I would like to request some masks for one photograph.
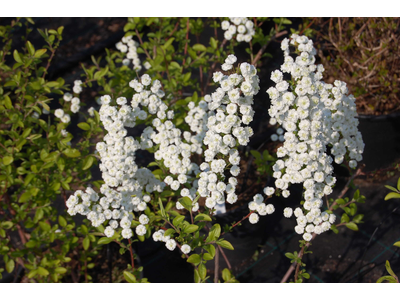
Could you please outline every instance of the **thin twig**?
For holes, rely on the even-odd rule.
[[[215,259],[214,272],[214,283],[218,283],[219,264],[219,248],[217,247],[215,255]]]

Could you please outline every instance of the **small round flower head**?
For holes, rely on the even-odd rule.
[[[64,113],[63,109],[59,108],[61,109],[56,109],[54,113],[54,114],[56,117],[61,119],[64,115]]]
[[[121,233],[122,237],[126,239],[128,239],[132,237],[133,235],[133,233],[131,229],[129,228],[124,228]]]
[[[276,190],[272,187],[266,187],[265,189],[264,187],[264,191],[263,189],[264,193],[268,196],[271,196],[275,191]]]
[[[145,226],[141,224],[137,226],[135,231],[137,235],[141,236],[145,235],[147,231]]]
[[[284,210],[284,215],[286,218],[290,218],[291,217],[293,213],[293,209],[289,207],[286,207]]]
[[[166,248],[170,250],[171,251],[173,251],[176,247],[176,241],[173,239],[169,239],[166,243]]]
[[[252,224],[256,224],[259,220],[259,215],[256,213],[252,213],[249,217],[249,222]]]
[[[111,226],[107,226],[104,231],[104,234],[107,236],[105,237],[111,238],[114,234],[114,230]]]
[[[185,244],[181,246],[181,251],[185,254],[186,254],[190,253],[191,249],[191,247],[189,245]]]
[[[307,232],[303,234],[303,239],[306,241],[311,241],[312,237],[312,234],[308,232]]]
[[[142,214],[139,218],[139,222],[144,225],[148,224],[149,220],[149,218],[144,214]]]

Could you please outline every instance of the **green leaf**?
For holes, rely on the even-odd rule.
[[[11,156],[4,156],[3,159],[3,164],[6,165],[10,165],[14,160],[15,159]]]
[[[13,56],[16,62],[21,63],[22,63],[22,60],[17,50],[15,49],[13,53]]]
[[[13,259],[10,259],[6,264],[6,270],[8,273],[12,273],[15,267],[15,263]]]
[[[349,216],[345,213],[344,213],[341,218],[341,223],[348,223],[350,221]]]
[[[99,239],[97,243],[100,245],[104,244],[108,244],[112,242],[113,240],[111,238],[105,237],[103,237]]]
[[[394,192],[399,193],[399,191],[395,188],[391,186],[387,185],[385,185],[385,187],[393,191]]]
[[[185,217],[181,215],[178,216],[173,219],[173,225],[176,227],[183,221]]]
[[[400,192],[400,176],[397,183],[397,188]]]
[[[48,269],[47,271],[45,268],[44,268],[40,266],[39,266],[37,270],[37,273],[43,276],[45,276],[49,275]]]
[[[388,194],[387,194],[385,198],[384,199],[384,200],[388,200],[394,198],[400,198],[400,194],[398,193],[392,192]]]
[[[30,192],[24,192],[19,199],[19,202],[22,203],[26,202],[29,198],[30,200],[31,195]]]
[[[234,249],[231,243],[225,240],[220,240],[216,242],[218,245],[222,247],[230,250],[234,250]]]
[[[58,220],[61,227],[63,227],[67,226],[67,222],[63,216],[59,215]]]
[[[199,226],[192,224],[188,225],[187,227],[185,227],[183,231],[186,233],[192,233],[198,230]]]
[[[207,49],[204,45],[200,44],[196,44],[192,46],[193,50],[198,51],[200,51],[205,52]]]
[[[251,150],[250,152],[255,158],[260,160],[261,158],[261,153],[260,152],[255,150]]]
[[[134,275],[131,273],[127,271],[124,271],[124,276],[125,280],[129,282],[130,283],[136,283],[136,279],[135,275]]]
[[[194,220],[197,221],[212,221],[211,217],[209,215],[203,214],[198,214],[195,218]]]
[[[197,269],[194,269],[194,282],[196,283],[200,283],[201,281],[201,279],[199,273]]]
[[[360,223],[364,216],[363,214],[361,214],[354,216],[354,217],[352,221],[356,223]]]
[[[391,268],[390,264],[388,260],[387,259],[385,265],[386,269],[391,276],[396,277],[397,277]]]
[[[400,241],[398,241],[394,243],[393,246],[400,247]]]
[[[90,240],[88,236],[86,236],[83,240],[83,242],[82,242],[84,250],[88,250],[88,249],[90,245]]]
[[[188,197],[184,197],[180,199],[179,200],[179,201],[182,205],[186,209],[190,211],[192,207],[192,200]]]
[[[349,222],[351,223],[347,223],[346,226],[347,227],[352,230],[354,231],[358,231],[358,226],[353,222]]]
[[[170,228],[166,230],[164,234],[164,236],[169,236],[175,233],[176,231],[174,229]]]
[[[212,36],[210,39],[210,44],[213,49],[217,49],[218,45],[218,43]]]
[[[67,269],[63,267],[59,267],[55,268],[55,273],[60,274],[65,274],[67,271]]]
[[[175,39],[174,37],[171,37],[165,44],[161,46],[165,51],[172,43]]]
[[[200,278],[204,280],[207,274],[207,270],[204,264],[202,262],[198,267]]]
[[[204,253],[203,255],[203,259],[206,260],[211,260],[215,257],[212,256],[208,253]]]
[[[35,58],[40,58],[45,52],[46,54],[47,49],[40,49],[36,51],[34,55]]]
[[[293,259],[296,257],[292,254],[294,253],[287,252],[289,253],[285,253],[285,256],[292,260]]]
[[[84,161],[83,164],[82,170],[86,170],[90,168],[92,165],[94,161],[95,160],[93,156],[87,156]]]
[[[82,122],[77,125],[77,126],[82,129],[86,131],[89,130],[90,130],[90,126],[89,124],[85,122]]]
[[[377,283],[382,283],[384,281],[388,281],[390,283],[397,283],[396,279],[394,277],[390,276],[382,276],[384,277],[380,277],[377,281]]]
[[[164,206],[163,206],[161,198],[159,196],[159,204],[161,215],[162,217],[166,218],[167,216],[164,209]]]
[[[70,158],[79,157],[81,155],[80,151],[76,149],[75,149],[68,148],[63,151],[63,153],[68,157],[72,157]]]
[[[196,254],[192,254],[187,260],[187,262],[192,263],[196,265],[197,265],[201,262],[201,258],[200,255]]]
[[[232,274],[229,269],[225,268],[222,272],[222,277],[225,282],[229,281],[232,277]]]
[[[34,56],[35,52],[35,48],[34,47],[31,43],[30,41],[26,41],[28,42],[26,43],[28,51],[31,56]]]
[[[1,223],[1,227],[7,230],[11,228],[12,228],[13,224],[11,221],[5,221]]]

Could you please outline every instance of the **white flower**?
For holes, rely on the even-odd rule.
[[[185,254],[186,254],[190,253],[191,249],[191,247],[189,245],[185,244],[181,246],[181,251]]]
[[[289,207],[286,207],[284,210],[284,215],[286,218],[290,218],[291,217],[293,213],[293,209]]]
[[[137,235],[142,236],[146,234],[147,230],[145,226],[141,224],[137,226],[135,231]]]
[[[131,238],[133,234],[131,229],[130,228],[126,228],[122,230],[121,234],[123,238],[127,239]]]
[[[256,213],[252,213],[249,217],[249,222],[252,224],[256,224],[259,220],[259,215]]]
[[[56,109],[54,113],[54,114],[56,117],[61,119],[64,115],[64,113],[63,109],[59,108],[61,109]]]
[[[170,250],[171,251],[173,251],[176,247],[176,241],[173,239],[169,239],[166,243],[166,248]]]
[[[313,235],[308,232],[307,232],[303,234],[303,239],[306,241],[311,241],[312,237],[312,236]]]
[[[144,225],[148,224],[149,220],[149,218],[144,214],[142,214],[139,218],[139,222]]]

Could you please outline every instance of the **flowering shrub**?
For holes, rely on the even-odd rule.
[[[281,43],[286,59],[280,70],[273,72],[271,78],[277,84],[266,91],[271,98],[270,121],[282,126],[272,140],[284,142],[277,152],[277,158],[267,153],[258,162],[273,161],[273,167],[263,169],[275,178],[275,187],[265,187],[264,194],[256,193],[248,204],[249,214],[223,230],[214,220],[219,207],[238,202],[237,178],[241,171],[239,146],[247,146],[254,131],[250,127],[254,114],[254,96],[260,92],[257,64],[270,40],[282,34],[283,24],[289,24],[285,18],[274,19],[277,28],[265,36],[260,27],[266,19],[233,18],[229,20],[176,18],[129,18],[125,27],[126,35],[116,46],[117,51],[107,51],[105,67],[100,58],[93,58],[93,66],[84,68],[84,78],[75,81],[71,91],[66,88],[62,79],[49,84],[44,81],[46,69],[39,74],[37,89],[33,88],[30,97],[21,96],[23,89],[13,90],[16,99],[27,99],[27,103],[21,102],[18,109],[11,104],[7,94],[3,96],[2,109],[15,128],[23,128],[22,115],[28,116],[33,110],[38,114],[27,119],[39,130],[35,137],[43,142],[31,145],[23,156],[14,156],[24,161],[16,171],[8,166],[17,160],[5,153],[18,148],[19,143],[8,128],[9,140],[2,140],[2,178],[6,180],[1,194],[10,197],[4,204],[19,211],[40,205],[48,208],[56,193],[63,193],[68,215],[84,215],[88,222],[70,236],[67,231],[74,228],[73,220],[59,217],[59,225],[68,229],[60,234],[60,238],[75,246],[80,237],[84,250],[113,242],[119,243],[121,255],[129,250],[131,262],[123,273],[128,282],[146,281],[138,278],[138,270],[135,265],[132,243],[148,239],[165,243],[165,247],[173,252],[177,247],[193,266],[195,283],[208,280],[206,263],[225,249],[233,250],[233,245],[222,236],[243,222],[257,223],[261,217],[274,213],[275,207],[266,201],[275,195],[290,196],[289,184],[302,183],[305,189],[302,207],[284,209],[284,216],[289,218],[294,214],[297,218],[296,232],[302,235],[302,254],[314,236],[330,229],[336,231],[334,209],[341,207],[344,211],[340,224],[355,230],[363,215],[356,215],[355,204],[364,200],[357,192],[352,199],[330,199],[328,210],[322,212],[322,196],[331,194],[335,182],[332,163],[346,163],[353,169],[361,159],[364,145],[358,130],[353,96],[347,96],[346,84],[337,80],[334,86],[322,82],[323,67],[314,65],[315,53],[311,40],[304,36],[292,35],[291,42],[302,53],[294,60],[289,54],[289,38]],[[79,95],[84,89],[93,87],[94,82],[101,87],[98,112],[93,106],[88,109],[89,118],[77,125],[84,131],[82,140],[73,147],[68,143],[73,137],[66,129],[71,120],[69,113],[78,113],[82,104]],[[54,274],[66,273],[67,269],[57,269],[56,265],[69,260],[56,257],[50,264],[48,257],[40,259],[32,255],[26,268],[32,270],[29,277],[49,275],[49,269],[54,268]],[[56,235],[59,226],[40,221],[44,213],[23,226],[39,230],[26,244],[40,247],[41,231]],[[243,41],[249,44],[250,64],[234,55],[234,46]],[[86,183],[90,178],[89,169],[95,162],[98,157],[103,180],[90,185]],[[47,94],[56,86],[62,108],[46,107]],[[214,35],[206,46],[198,42],[206,24],[215,27]],[[14,58],[22,69],[36,52],[27,44],[28,54],[22,57],[14,50]],[[155,158],[146,167],[136,159],[139,150],[148,152]],[[25,215],[10,221],[2,222],[0,234],[4,238],[9,229],[23,219]],[[230,270],[226,269],[222,271],[223,281],[236,282]],[[301,255],[288,253],[288,257],[302,266]],[[307,272],[296,271],[295,282],[307,277]],[[46,31],[43,35],[53,54],[52,39]],[[84,271],[88,268],[89,254],[83,251]],[[225,31],[223,42],[218,41],[218,27]],[[9,273],[14,260],[4,255]],[[12,78],[5,86],[16,87],[21,85]],[[94,137],[97,141],[95,154],[89,153]],[[53,221],[56,214],[50,208],[45,215]],[[47,114],[47,124],[37,103],[41,103]],[[49,34],[61,39],[62,28]],[[219,269],[215,264],[214,282],[219,281]],[[22,85],[32,86],[33,79],[28,77]],[[27,174],[24,180],[19,179],[15,172]],[[17,191],[9,189],[9,183],[17,184]],[[9,112],[19,111],[20,117],[12,117]],[[31,134],[24,131],[21,136],[24,141]],[[14,255],[22,259],[25,253],[16,251]],[[256,54],[252,52],[257,43],[261,47]],[[32,201],[22,208],[17,203],[21,203]],[[291,79],[285,80],[284,73],[290,74]],[[25,107],[38,107],[27,112]],[[55,255],[47,245],[46,251]],[[190,42],[193,36],[198,43]],[[65,193],[74,190],[67,198]],[[38,154],[31,154],[34,148]],[[62,253],[67,255],[69,248]]]

